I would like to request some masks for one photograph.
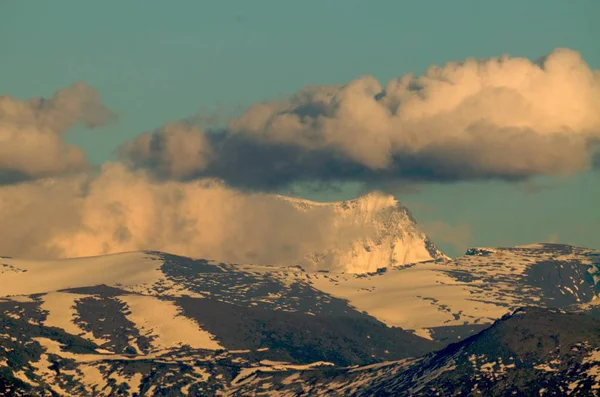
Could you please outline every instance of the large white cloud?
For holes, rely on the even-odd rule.
[[[504,57],[480,60],[471,59],[428,69],[422,76],[406,75],[390,81],[383,87],[373,76],[362,77],[343,86],[318,86],[305,88],[287,99],[253,105],[240,117],[230,121],[224,130],[205,132],[181,122],[178,126],[186,132],[174,132],[174,125],[144,135],[122,147],[121,155],[134,166],[148,168],[161,177],[184,179],[209,176],[223,178],[234,185],[261,189],[279,187],[300,180],[357,180],[375,183],[402,180],[455,180],[495,178],[511,180],[540,175],[562,175],[585,171],[591,167],[600,133],[600,72],[589,67],[577,52],[566,49],[558,49],[536,62],[521,58]]]
[[[0,184],[8,182],[16,182],[81,170],[88,166],[84,152],[78,147],[68,144],[64,139],[65,134],[74,126],[80,123],[92,128],[102,125],[114,118],[114,114],[103,105],[97,91],[83,83],[78,83],[59,91],[50,99],[39,98],[23,101],[7,96],[0,96]]]
[[[317,208],[311,212],[302,211],[292,203],[270,194],[244,192],[230,188],[215,179],[188,182],[168,181],[159,182],[147,177],[144,171],[132,172],[119,163],[106,163],[97,175],[73,175],[0,187],[0,255],[32,258],[75,257],[139,250],[158,250],[231,262],[287,264],[298,264],[310,252],[326,252],[331,248],[342,249],[356,239],[370,232],[369,225],[346,225],[340,229],[339,220],[331,207]]]

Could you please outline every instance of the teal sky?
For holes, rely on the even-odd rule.
[[[600,68],[600,23],[600,0],[461,1],[313,1],[293,2],[271,1],[108,1],[88,2],[63,0],[31,2],[15,1],[0,2],[0,93],[21,98],[48,95],[80,79],[98,89],[107,105],[119,114],[118,123],[99,130],[73,130],[69,140],[83,147],[92,161],[99,164],[111,158],[114,149],[121,143],[168,121],[192,115],[202,108],[241,109],[255,102],[289,94],[308,84],[342,83],[368,73],[383,81],[410,72],[422,73],[427,66],[470,57],[487,57],[508,54],[535,59],[560,46],[578,50],[593,68]],[[508,245],[551,240],[600,248],[600,175],[597,171],[560,181],[541,180],[538,187],[499,183],[466,183],[420,186],[417,192],[399,193],[398,198],[409,206],[420,223],[444,222],[448,226],[444,235],[431,234],[441,247],[454,256],[467,245]],[[357,192],[351,185],[337,194],[306,193],[308,197],[326,200],[352,197]]]

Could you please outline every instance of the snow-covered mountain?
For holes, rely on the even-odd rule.
[[[365,275],[344,275],[312,276],[311,283],[320,290],[345,300],[360,310],[366,311],[386,324],[414,330],[419,335],[436,340],[450,340],[466,336],[490,324],[496,319],[521,306],[532,305],[547,307],[567,307],[597,300],[600,289],[600,251],[558,244],[537,244],[526,246],[507,248],[474,248],[467,250],[465,255],[454,260],[420,263],[396,267]]]
[[[334,233],[343,244],[318,252],[311,252],[306,254],[302,265],[311,270],[326,270],[349,273],[360,273],[373,272],[380,268],[439,259],[449,259],[429,239],[420,229],[408,209],[400,204],[393,196],[382,193],[374,192],[353,200],[329,203],[322,203],[280,196],[280,199],[290,202],[299,210],[309,213],[313,211],[327,211],[333,213],[334,225]],[[353,237],[351,231],[360,231],[360,235]]]
[[[157,252],[135,252],[89,258],[52,261],[28,261],[1,257],[0,263],[0,396],[4,386],[5,395],[164,395],[170,393],[196,395],[234,394],[251,395],[268,382],[256,382],[266,371],[303,377],[304,371],[317,371],[325,365],[331,373],[355,365],[374,365],[423,356],[453,342],[462,341],[485,330],[503,316],[525,305],[594,313],[600,291],[600,251],[548,243],[524,247],[472,249],[456,260],[441,260],[401,265],[360,275],[321,270],[308,271],[298,266],[268,266],[218,263]],[[583,334],[577,343],[591,342]]]
[[[235,266],[153,252],[134,252],[107,256],[57,261],[26,261],[4,258],[0,262],[0,395],[54,395],[164,395],[170,393],[188,393],[192,395],[212,395],[223,390],[241,373],[261,363],[285,361],[295,368],[311,368],[319,362],[335,365],[367,364],[387,359],[397,359],[420,355],[437,348],[437,344],[398,328],[390,328],[374,318],[351,307],[348,303],[317,290],[308,283],[272,277],[264,269],[248,270]],[[296,272],[301,270],[274,268],[276,273]]]

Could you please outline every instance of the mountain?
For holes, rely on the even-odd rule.
[[[289,202],[297,209],[310,215],[312,212],[329,213],[334,220],[334,229],[332,233],[341,243],[320,251],[307,253],[301,265],[309,270],[325,270],[348,273],[360,273],[373,272],[380,268],[439,259],[448,259],[429,239],[420,229],[408,209],[400,204],[392,195],[374,192],[353,200],[337,202],[322,203],[282,196],[277,196],[282,200]]]
[[[8,395],[175,395],[183,391],[193,395],[212,395],[246,390],[264,373],[311,371],[326,380],[329,373],[355,385],[355,381],[347,377],[348,367],[358,366],[369,373],[378,368],[417,368],[415,363],[430,363],[436,350],[439,354],[498,328],[497,320],[523,306],[534,306],[594,314],[600,291],[600,251],[553,244],[507,248],[474,248],[455,260],[440,259],[385,268],[362,274],[337,273],[325,270],[308,271],[299,266],[269,266],[219,263],[158,252],[135,252],[87,258],[50,261],[34,261],[0,258],[0,387]],[[561,332],[562,322],[531,323],[531,334]],[[593,343],[584,329],[572,329],[573,340]],[[539,317],[563,316],[563,312],[540,310]],[[418,369],[426,375],[440,366]]]
[[[275,370],[267,367],[259,369],[242,379],[238,378],[229,391],[230,395],[252,395],[258,391],[267,389],[280,396],[324,396],[341,395],[364,396],[451,396],[462,395],[507,396],[511,395],[532,396],[570,395],[575,396],[591,396],[600,394],[600,321],[588,315],[571,313],[554,309],[530,308],[516,310],[512,315],[507,315],[487,329],[467,339],[434,353],[419,358],[352,368],[333,368],[298,371],[285,368]]]
[[[302,282],[285,282],[261,271],[253,272],[233,266],[154,252],[135,252],[108,256],[57,261],[27,261],[4,258],[0,261],[0,314],[0,388],[7,395],[154,395],[182,392],[198,395],[211,395],[227,386],[239,373],[261,362],[284,362],[300,365],[322,362],[338,366],[365,364],[420,355],[438,348],[438,344],[398,328],[389,327],[373,317],[358,311],[346,302],[321,292]]]
[[[600,251],[558,244],[536,244],[527,246],[502,248],[473,248],[468,250],[465,255],[454,260],[425,262],[384,269],[374,273],[357,275],[345,275],[311,276],[311,283],[315,288],[339,298],[348,300],[351,305],[372,315],[388,325],[413,330],[419,335],[446,343],[458,340],[477,332],[505,314],[522,306],[532,305],[554,308],[563,308],[595,301],[600,291]]]

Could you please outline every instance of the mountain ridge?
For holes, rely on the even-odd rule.
[[[260,372],[241,386],[234,386],[227,395],[242,395],[251,390],[259,390],[266,383],[281,396],[309,396],[345,395],[360,396],[383,395],[407,396],[484,395],[496,396],[515,395],[596,395],[600,389],[600,321],[588,315],[569,313],[559,310],[524,307],[504,316],[486,329],[464,340],[422,357],[361,367],[295,372],[291,371],[275,373],[267,371]]]
[[[478,249],[454,260],[429,261],[384,268],[376,272],[356,274],[306,270],[300,267],[223,263],[151,251],[52,261],[31,261],[3,258],[0,262],[0,355],[0,389],[16,395],[136,395],[155,396],[182,393],[193,395],[255,395],[260,391],[295,395],[304,390],[316,390],[332,396],[339,390],[390,390],[409,387],[427,396],[432,386],[446,391],[467,384],[474,388],[473,378],[463,379],[452,368],[453,350],[491,327],[506,315],[518,318],[522,306],[540,306],[544,317],[576,312],[595,316],[600,285],[594,277],[600,270],[600,251],[564,245],[539,244],[523,248]],[[478,362],[474,377],[510,371],[508,359],[493,365],[493,343],[483,349],[488,360]],[[596,373],[595,357],[589,364],[583,356],[565,366],[565,379],[574,380],[568,371]],[[541,367],[515,373],[524,376],[531,373],[552,374]],[[554,369],[553,358],[534,364]],[[545,340],[551,341],[553,329],[546,327]],[[586,390],[591,386],[587,380],[576,387]],[[461,365],[472,365],[468,354]],[[571,335],[587,335],[583,328]],[[261,389],[268,382],[274,387]]]

